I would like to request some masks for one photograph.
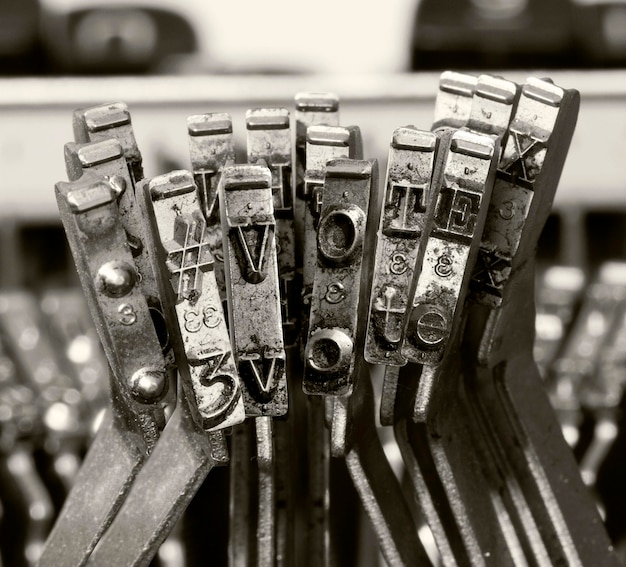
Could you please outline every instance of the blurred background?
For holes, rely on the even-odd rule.
[[[38,339],[53,345],[58,367],[80,381],[80,364],[100,356],[88,323],[61,334],[54,323],[65,292],[81,297],[54,201],[53,183],[66,178],[62,146],[72,139],[71,117],[73,109],[121,99],[129,105],[147,176],[189,166],[185,118],[192,113],[230,111],[239,148],[245,148],[244,112],[247,108],[279,105],[293,108],[293,95],[306,90],[334,92],[340,96],[342,123],[361,125],[367,157],[377,157],[384,169],[389,141],[395,127],[410,124],[426,129],[430,127],[439,73],[446,69],[496,73],[521,83],[529,74],[552,78],[559,86],[581,90],[582,102],[578,125],[554,207],[539,246],[537,356],[569,441],[582,463],[591,450],[595,451],[588,476],[614,542],[620,546],[626,536],[626,490],[624,486],[626,437],[621,404],[626,364],[611,375],[612,398],[604,404],[586,403],[585,385],[597,379],[602,365],[602,340],[584,348],[578,343],[600,331],[586,323],[590,292],[607,262],[626,263],[626,1],[578,0],[390,0],[374,5],[354,0],[305,2],[284,0],[210,2],[203,0],[0,0],[0,305],[18,289],[39,311],[28,320],[38,329]],[[23,549],[46,532],[64,496],[65,485],[53,469],[62,444],[50,443],[50,424],[40,424],[41,410],[26,411],[38,396],[15,390],[14,384],[26,385],[33,371],[23,360],[24,344],[12,339],[11,321],[0,313],[0,385],[12,386],[11,394],[0,395],[2,537],[0,547],[6,565],[29,564]],[[25,508],[33,492],[23,488],[9,460],[22,448],[33,462],[32,476],[48,494],[48,512],[37,519]],[[90,432],[75,426],[70,437],[84,449]],[[587,359],[586,374],[573,372],[563,360]],[[605,313],[603,333],[617,332],[619,321]],[[597,450],[597,425],[609,422],[611,428]],[[622,298],[613,314],[625,309]],[[97,378],[106,383],[106,369]]]

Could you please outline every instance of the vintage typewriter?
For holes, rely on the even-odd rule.
[[[59,151],[54,159],[46,151],[24,179],[15,179],[14,195],[30,187],[27,207],[8,197],[0,235],[3,288],[0,294],[2,460],[2,558],[5,565],[383,565],[616,565],[624,526],[620,504],[622,355],[626,270],[620,243],[602,237],[619,230],[624,220],[612,207],[619,186],[618,161],[619,119],[605,101],[619,104],[619,72],[597,84],[591,75],[553,73],[550,79],[447,73],[396,78],[393,86],[335,82],[337,96],[317,91],[314,79],[280,78],[251,100],[235,92],[232,79],[145,78],[145,91],[118,97],[118,81],[101,80],[95,95],[88,80],[71,89],[59,82],[48,106],[19,98],[20,81],[7,91],[1,119],[16,148],[39,145],[25,121]],[[616,118],[600,142],[590,134],[609,113]],[[158,100],[147,102],[144,92],[159,92]],[[292,97],[309,80],[311,91]],[[568,150],[567,166],[551,207]]]
[[[185,1],[5,0],[0,7],[0,75],[47,74],[47,78],[0,79],[0,500],[0,564],[5,566],[144,565],[159,567],[232,566],[533,565],[615,565],[626,560],[623,475],[625,443],[622,406],[626,286],[623,148],[626,128],[624,3],[589,0],[473,0],[398,2],[381,15],[348,2],[333,6],[333,22],[321,4],[279,28],[280,2],[265,5],[244,34],[238,6]],[[347,60],[354,70],[417,70],[413,75],[345,76],[340,66]],[[330,63],[340,76],[285,75]],[[345,51],[305,30],[340,32]],[[259,30],[264,36],[253,51],[241,36]],[[141,72],[191,73],[184,76],[132,76]],[[275,76],[227,76],[273,69]],[[335,26],[355,13],[360,25]],[[54,78],[60,73],[101,77]]]

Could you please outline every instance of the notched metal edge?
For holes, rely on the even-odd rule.
[[[176,170],[165,174],[157,176],[149,180],[148,185],[150,196],[153,201],[163,200],[174,196],[187,194],[196,190],[196,186],[193,179],[193,175],[188,170]]]
[[[122,102],[117,102],[97,106],[82,110],[81,112],[85,125],[90,132],[96,132],[119,126],[130,124],[131,120],[127,105]]]
[[[257,109],[251,109],[246,112],[245,120],[247,130],[281,130],[290,128],[290,122],[289,111],[284,108],[261,108]]]
[[[334,112],[338,111],[339,105],[339,97],[333,93],[304,92],[296,94],[295,99],[296,110],[303,112]]]
[[[351,140],[351,133],[349,129],[339,126],[331,126],[315,125],[308,127],[306,139],[307,143],[324,146],[329,146],[348,147]]]
[[[515,101],[517,90],[516,84],[508,80],[488,75],[479,75],[475,92],[475,96],[507,104],[511,104]]]
[[[565,90],[546,80],[530,77],[522,87],[522,95],[526,96],[539,102],[555,107],[559,107],[564,98]]]
[[[335,159],[327,161],[325,178],[338,178],[361,179],[369,178],[372,174],[372,162],[365,160],[359,160],[347,158],[340,159]]]
[[[70,152],[75,152],[82,167],[86,168],[93,167],[123,157],[123,149],[119,141],[112,139],[108,139],[97,142],[89,143],[82,146],[78,146],[74,144],[67,144],[66,147]]]
[[[271,173],[268,168],[260,165],[233,165],[224,167],[222,174],[222,178],[223,186],[225,191],[244,189],[266,189],[271,187]]]
[[[485,160],[491,160],[494,154],[495,148],[495,142],[490,136],[475,134],[470,132],[459,130],[453,134],[450,145],[450,151],[456,153],[460,153],[467,156]]]
[[[210,135],[229,134],[233,132],[231,116],[227,113],[207,113],[209,114],[192,115],[188,116],[187,121],[188,132],[190,136],[199,136]]]
[[[113,202],[116,198],[117,194],[109,184],[104,179],[96,181],[91,181],[84,186],[76,188],[75,183],[61,182],[57,183],[57,189],[60,194],[65,194],[67,202],[72,213],[77,214],[83,213],[106,204]]]
[[[402,127],[396,129],[393,133],[391,145],[394,149],[402,150],[423,151],[434,151],[437,145],[438,138],[434,133],[417,129],[412,127]]]
[[[440,90],[454,94],[468,97],[472,97],[476,89],[478,78],[472,75],[450,71],[445,71],[440,75],[439,86]]]

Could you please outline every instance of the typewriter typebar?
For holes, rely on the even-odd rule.
[[[271,174],[265,166],[228,166],[223,170],[220,188],[220,207],[224,237],[228,244],[225,250],[226,272],[232,339],[235,346],[235,358],[244,386],[244,404],[247,416],[257,417],[264,415],[275,416],[284,415],[287,410],[287,389],[285,373],[285,354],[281,325],[280,298],[275,238],[275,222],[271,184]],[[258,305],[264,305],[264,310],[258,309]]]
[[[325,396],[327,418],[330,422],[330,455],[344,459],[351,479],[375,531],[382,553],[391,564],[424,564],[426,554],[420,542],[409,535],[417,531],[397,481],[387,461],[380,440],[376,437],[371,384],[362,356],[364,337],[365,313],[370,289],[364,275],[371,274],[373,257],[364,253],[372,247],[375,232],[366,228],[378,225],[379,203],[376,162],[345,159],[328,161],[324,185],[318,233],[318,264],[315,276],[309,336],[305,352],[305,372],[303,386],[310,394]],[[353,435],[353,427],[368,434]],[[320,435],[328,434],[323,430],[317,430]]]
[[[73,127],[75,142],[80,143],[97,142],[111,139],[115,139],[120,143],[126,160],[133,185],[143,179],[142,157],[135,138],[130,115],[127,104],[118,102],[75,111],[73,118]]]
[[[588,326],[588,334],[604,336],[600,354],[594,361],[597,368],[583,378],[579,388],[580,404],[583,410],[593,417],[593,434],[590,442],[580,459],[580,467],[583,480],[589,487],[594,487],[602,464],[618,435],[618,410],[623,394],[624,382],[622,370],[624,366],[624,343],[625,339],[624,318],[624,299],[615,307],[616,315],[609,315],[605,321],[608,333],[604,334],[595,324],[602,327],[601,318],[592,316]],[[609,293],[614,297],[621,295],[620,286],[626,265],[622,262],[612,261],[601,265],[598,276],[613,288]],[[590,336],[590,342],[594,341]]]
[[[208,561],[237,567],[366,565],[476,567],[619,564],[600,517],[616,518],[602,482],[602,469],[619,442],[626,361],[626,270],[622,261],[604,262],[589,286],[580,267],[541,268],[537,300],[534,293],[536,246],[549,213],[577,119],[579,94],[535,77],[520,84],[499,77],[445,72],[440,77],[432,126],[397,126],[391,135],[385,181],[379,186],[377,161],[364,158],[360,128],[339,126],[339,97],[326,93],[297,94],[294,109],[277,106],[247,110],[242,122],[245,147],[236,147],[238,121],[221,112],[191,115],[186,121],[191,167],[145,179],[127,105],[117,102],[74,112],[75,141],[64,148],[69,181],[55,186],[60,215],[105,358],[96,347],[76,291],[0,292],[0,503],[24,528],[1,554],[21,565],[119,565],[180,567]],[[95,435],[96,414],[106,405],[108,411]],[[108,372],[111,392],[108,400],[101,379]]]
[[[223,429],[245,419],[238,378],[225,328],[225,323],[216,282],[210,269],[211,259],[204,233],[205,218],[201,211],[201,201],[191,174],[185,171],[175,171],[143,182],[138,185],[144,217],[150,222],[154,238],[148,243],[163,295],[167,300],[166,320],[171,331],[179,374],[177,407],[167,424],[150,458],[141,470],[109,529],[100,540],[89,560],[89,565],[125,564],[130,565],[143,565],[149,562],[175,525],[213,467],[227,464],[229,459]],[[160,498],[152,498],[156,489]]]
[[[518,95],[518,86],[510,81],[488,75],[482,75],[478,77],[466,126],[469,130],[502,138],[507,131]],[[501,150],[504,144],[502,142]]]
[[[492,190],[498,144],[490,138],[463,131],[458,131],[451,136],[449,153],[443,171],[434,212],[433,225],[425,248],[422,268],[410,294],[412,305],[410,315],[406,318],[404,342],[402,346],[402,353],[409,361],[424,364],[435,364],[440,361],[448,341],[454,319],[459,317],[458,305],[462,306],[467,288],[468,273],[465,266],[474,264],[477,252],[473,242],[480,236],[486,215],[486,207]]]
[[[477,364],[468,375],[466,391],[472,406],[487,428],[492,445],[505,448],[496,464],[510,468],[508,493],[514,501],[523,495],[523,503],[518,500],[517,505],[505,504],[511,519],[528,527],[519,539],[536,558],[548,556],[551,562],[593,562],[592,556],[602,557],[601,563],[613,564],[614,558],[602,531],[586,531],[588,546],[580,546],[581,517],[592,518],[594,513],[572,458],[559,434],[554,438],[554,415],[537,385],[539,378],[532,356],[532,343],[526,339],[533,335],[533,266],[531,261],[539,235],[547,217],[575,123],[578,109],[578,93],[561,89],[546,81],[530,79],[524,85],[499,164],[499,170],[513,172],[512,178],[519,187],[532,189],[532,199],[523,224],[512,246],[515,253],[511,262],[511,271],[503,291],[501,307],[485,309],[477,305],[469,312],[468,320],[478,324],[465,334],[469,341],[481,336],[478,348],[468,347],[477,354]],[[507,325],[516,325],[516,331],[506,329]],[[563,493],[564,484],[568,485],[566,498]],[[520,202],[527,202],[522,192]],[[536,529],[527,525],[534,522]],[[549,465],[558,461],[559,466]]]
[[[276,479],[273,417],[284,416],[288,410],[286,363],[282,325],[279,276],[276,246],[276,223],[272,190],[272,172],[265,165],[232,165],[224,169],[220,185],[220,208],[225,243],[226,277],[229,305],[230,329],[235,351],[235,357],[244,386],[244,405],[247,417],[253,417],[254,445],[249,447],[246,442],[247,430],[242,427],[238,428],[233,439],[233,472],[230,483],[235,489],[231,495],[231,534],[229,549],[234,562],[244,561],[248,554],[255,554],[261,563],[273,562],[276,555]],[[252,455],[256,455],[257,464],[258,490],[256,521],[256,541],[248,548],[248,526],[243,525],[247,519],[247,502],[242,498],[249,487],[240,484],[252,474],[248,465]],[[234,473],[240,466],[240,478],[234,478]],[[258,304],[265,305],[263,310],[258,309]]]
[[[473,98],[478,80],[476,76],[444,70],[439,81],[439,88],[436,98],[432,130],[436,131],[442,128],[460,128],[466,125],[470,116]]]
[[[376,264],[373,272],[372,291],[370,302],[370,315],[365,348],[365,359],[371,363],[399,366],[406,363],[400,349],[408,303],[408,295],[415,271],[421,267],[420,240],[426,220],[426,213],[431,201],[431,181],[438,142],[436,135],[411,128],[402,128],[395,131],[391,144],[381,223],[379,228],[376,253]]]
[[[339,100],[336,95],[329,93],[300,93],[295,96],[295,178],[296,198],[294,210],[295,215],[296,233],[300,251],[304,245],[304,239],[310,236],[304,229],[305,210],[308,205],[309,197],[305,192],[304,179],[307,166],[307,131],[310,126],[324,125],[329,126],[339,126]]]
[[[163,409],[159,403],[167,393],[168,383],[164,360],[145,296],[140,292],[138,272],[119,214],[117,200],[123,184],[117,185],[87,172],[78,181],[57,184],[57,198],[62,219],[93,318],[111,369],[112,418],[102,427],[93,443],[50,536],[40,561],[40,565],[70,564],[83,565],[100,537],[112,520],[116,510],[146,458],[154,448],[165,422]],[[110,471],[95,493],[93,487],[93,475],[100,475],[103,471]]]
[[[206,231],[206,236],[214,262],[214,271],[222,303],[226,300],[226,292],[224,270],[224,260],[222,230],[220,221],[218,191],[220,177],[222,169],[226,163],[234,162],[235,154],[231,117],[225,113],[210,113],[206,114],[189,116],[187,122],[190,158],[195,182],[199,192],[201,208],[207,222]]]
[[[146,241],[149,237],[146,233],[147,228],[139,209],[135,196],[134,181],[122,146],[117,139],[105,139],[101,141],[83,144],[68,143],[65,147],[65,154],[68,177],[71,181],[79,179],[86,171],[108,178],[118,189],[118,205],[121,219],[138,272],[138,284],[150,307],[150,311],[168,367],[175,365],[170,347],[165,326],[163,301],[157,283],[157,275],[154,271],[148,252]]]
[[[595,281],[586,288],[583,303],[576,318],[575,324],[552,368],[553,372],[548,378],[547,383],[553,405],[559,418],[565,438],[572,447],[577,444],[580,434],[579,430],[583,419],[581,401],[586,397],[580,394],[584,390],[591,391],[606,350],[610,349],[617,329],[621,306],[626,298],[626,272],[619,263],[610,263],[602,266]]]
[[[188,117],[187,122],[191,163],[195,182],[198,188],[202,210],[209,224],[219,224],[219,209],[218,194],[219,174],[225,164],[235,159],[235,152],[231,117],[225,113],[212,113],[200,115],[193,115]]]
[[[153,219],[162,248],[151,254],[156,259],[161,251],[161,262],[155,266],[155,272],[159,273],[158,266],[164,262],[169,282],[169,288],[166,283],[163,295],[170,291],[175,307],[175,317],[170,314],[169,320],[177,321],[177,325],[170,325],[172,334],[176,334],[175,341],[180,379],[198,423],[206,431],[215,431],[242,422],[245,418],[239,378],[233,356],[214,271],[214,263],[209,248],[207,233],[207,223],[201,209],[196,186],[190,172],[176,171],[151,179],[143,188],[145,197],[150,196],[153,213],[145,215]]]
[[[296,286],[296,251],[294,217],[294,199],[292,181],[292,140],[289,110],[282,108],[262,108],[250,110],[246,113],[248,163],[252,164],[267,165],[272,175],[272,190],[276,228],[277,257],[280,285],[282,312],[282,325],[286,348],[295,345],[299,336],[298,324],[299,308],[299,292]]]
[[[312,295],[311,316],[305,354],[305,372],[303,380],[304,392],[311,394],[346,395],[352,391],[357,355],[362,348],[363,330],[359,324],[359,314],[366,304],[363,295],[367,288],[365,284],[361,287],[361,276],[370,272],[371,261],[362,253],[373,237],[365,231],[369,215],[377,203],[377,189],[372,177],[376,175],[375,166],[356,160],[333,160],[328,163],[324,181],[318,231],[318,256]]]
[[[360,131],[357,127],[344,128],[339,126],[333,127],[320,125],[308,127],[306,141],[306,170],[301,192],[308,205],[303,210],[302,226],[305,234],[302,253],[303,260],[302,277],[302,325],[307,330],[309,326],[309,315],[311,307],[311,297],[314,277],[316,269],[317,247],[317,226],[322,204],[322,191],[326,165],[329,160],[341,158],[352,158],[357,159],[362,157],[362,143]]]
[[[560,105],[560,89],[544,81],[530,79],[523,87],[505,144],[489,209],[485,232],[482,239],[477,268],[473,278],[472,288],[475,300],[495,308],[501,303],[501,290],[510,273],[512,258],[516,255],[533,199],[533,180],[540,169],[546,152],[546,143],[555,127]]]

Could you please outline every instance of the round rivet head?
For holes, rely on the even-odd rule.
[[[110,297],[122,297],[128,294],[134,287],[136,280],[136,273],[134,268],[127,263],[122,261],[113,261],[103,264],[99,269],[96,276],[96,281],[97,289]]]
[[[167,384],[166,377],[164,372],[156,369],[146,368],[141,368],[132,375],[129,382],[131,392],[134,398],[143,403],[153,403],[160,400],[165,394],[167,390]]]

